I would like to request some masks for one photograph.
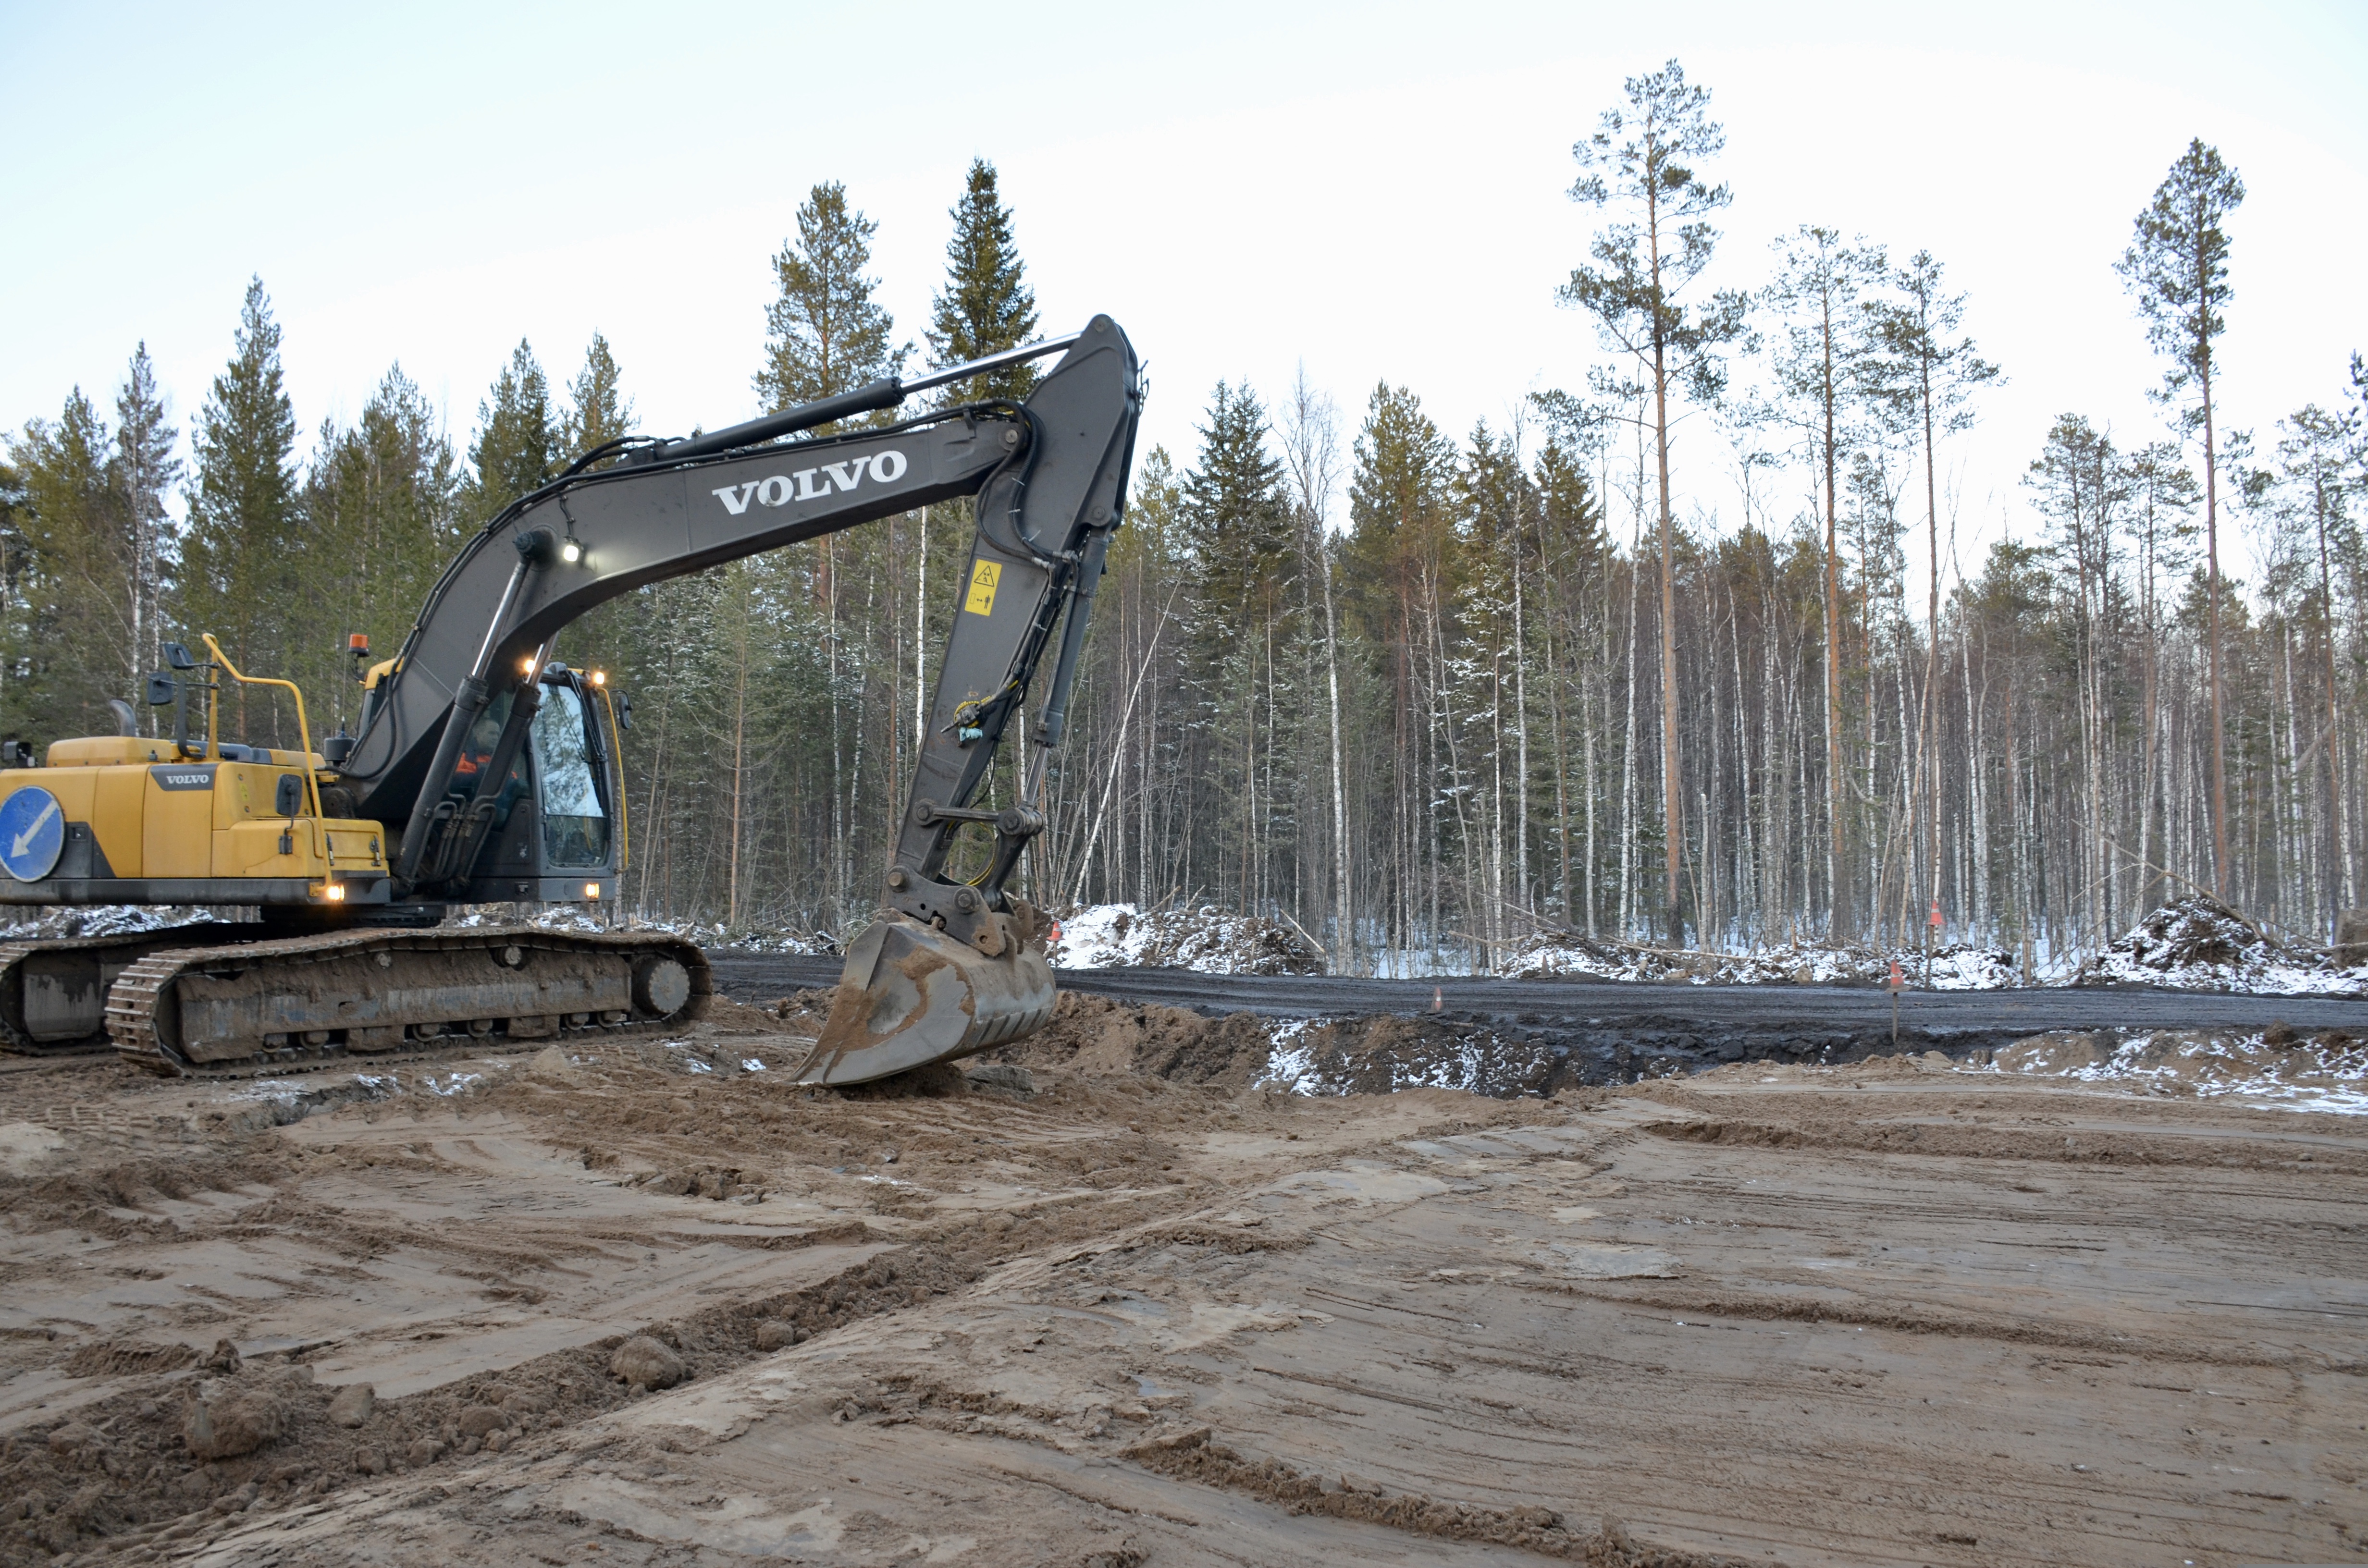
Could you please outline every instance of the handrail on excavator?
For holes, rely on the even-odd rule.
[[[245,676],[228,657],[211,633],[199,634],[214,661],[238,683],[283,687],[293,696],[300,730],[301,758],[316,842],[329,869],[334,871],[334,853],[322,824],[323,815],[309,736],[309,729],[301,689],[294,681],[275,677],[252,677]]]

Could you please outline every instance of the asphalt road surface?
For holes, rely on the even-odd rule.
[[[1166,968],[1058,971],[1062,987],[1136,1004],[1155,1004],[1213,1015],[1245,1011],[1279,1017],[1435,1013],[1449,1020],[1504,1026],[1589,1030],[1623,1025],[1713,1036],[1819,1035],[1867,1048],[1891,1033],[1893,999],[1878,987],[1678,984],[1468,977],[1417,981],[1326,976],[1215,975]],[[2064,987],[1982,992],[1906,991],[1897,1001],[1901,1040],[1944,1050],[1985,1048],[2054,1029],[2265,1028],[2278,1022],[2306,1034],[2330,1028],[2368,1036],[2368,1000],[2102,987]],[[759,1002],[837,982],[839,960],[712,949],[708,953],[720,992],[736,1001]]]

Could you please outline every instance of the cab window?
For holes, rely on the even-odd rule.
[[[554,868],[600,868],[608,858],[608,823],[595,771],[596,755],[591,747],[585,708],[578,695],[567,686],[547,687],[542,704],[532,720],[531,730],[546,865]]]

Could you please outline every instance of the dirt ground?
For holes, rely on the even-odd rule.
[[[682,1042],[460,1062],[431,1074],[197,1085],[48,1064],[0,1074],[0,1562],[1158,1565],[1215,1563],[2220,1563],[2368,1560],[2368,1120],[2254,1104],[1958,1071],[1938,1056],[1828,1066],[1742,1062],[1691,1078],[1498,1099],[1439,1089],[1307,1096],[1255,1086],[1267,1040],[1248,1024],[1092,1003],[1014,1053],[891,1092],[812,1093],[784,1082],[815,1020],[732,1006]],[[1341,1033],[1346,1054],[1407,1034],[1404,1021]]]

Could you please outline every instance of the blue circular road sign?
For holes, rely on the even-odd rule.
[[[48,877],[56,866],[65,842],[65,824],[60,802],[48,790],[35,785],[19,788],[0,803],[0,865],[19,881],[33,882]]]

